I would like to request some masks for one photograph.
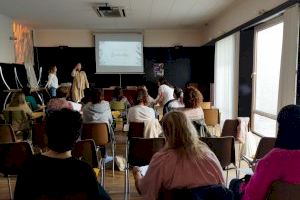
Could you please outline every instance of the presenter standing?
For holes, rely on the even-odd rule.
[[[57,68],[54,64],[54,66],[51,66],[48,73],[48,80],[46,85],[45,88],[49,88],[48,89],[50,93],[51,98],[56,97],[56,91],[58,87],[58,79],[56,74],[57,72]]]
[[[82,63],[78,63],[73,70],[71,74],[72,78],[73,76],[72,93],[72,100],[75,102],[80,102],[81,100],[84,96],[84,90],[85,88],[89,88],[89,83],[85,72],[80,69],[82,69],[81,64]]]

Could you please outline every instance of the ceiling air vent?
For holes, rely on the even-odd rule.
[[[94,6],[94,8],[97,13],[99,17],[105,17],[109,18],[109,17],[113,18],[118,17],[126,17],[125,11],[123,7],[110,6],[108,3],[102,3],[104,4],[99,4]]]

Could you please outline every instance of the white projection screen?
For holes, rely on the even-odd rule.
[[[143,45],[143,35],[138,33],[96,33],[95,36],[96,69],[96,73],[101,74],[140,74],[144,73]]]

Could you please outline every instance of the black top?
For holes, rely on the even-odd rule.
[[[23,199],[33,200],[50,199],[57,199],[61,200],[66,199],[84,199],[88,200],[103,199],[110,199],[108,196],[98,183],[93,169],[86,163],[71,157],[72,158],[62,159],[52,158],[41,155],[36,155],[25,164],[18,175],[15,190],[14,200]]]

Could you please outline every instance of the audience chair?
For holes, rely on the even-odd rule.
[[[94,140],[90,139],[86,139],[86,140],[77,141],[72,151],[72,156],[78,159],[86,162],[93,168],[95,172],[97,177],[98,177],[99,171],[100,168],[102,172],[104,171],[103,169],[104,165],[103,164],[104,162],[101,163],[101,166],[99,166],[98,158],[96,150],[96,146]],[[101,175],[101,181],[104,180],[103,173]],[[101,184],[103,185],[102,181]]]
[[[7,177],[8,185],[9,187],[10,199],[13,199],[13,194],[10,181],[10,177],[12,176],[16,176],[21,168],[24,162],[30,158],[33,154],[32,150],[28,142],[18,142],[16,143],[10,143],[0,144],[0,173]]]
[[[223,169],[227,171],[226,178],[226,184],[227,186],[228,178],[228,173],[230,164],[233,164],[234,168],[236,172],[236,178],[237,176],[237,169],[236,165],[235,154],[234,137],[230,136],[226,136],[226,137],[205,138],[201,138],[201,140],[207,144],[209,148],[213,151],[220,162],[221,165]]]
[[[83,124],[81,139],[93,139],[96,145],[98,153],[99,151],[101,154],[102,159],[101,159],[103,166],[102,176],[104,179],[105,175],[105,165],[106,151],[102,154],[100,149],[105,149],[105,145],[109,143],[111,143],[113,161],[112,165],[113,169],[113,177],[114,175],[114,168],[115,148],[115,139],[113,131],[108,127],[107,123],[86,123],[88,124]],[[104,180],[100,180],[103,184],[104,187]]]
[[[277,181],[272,184],[268,195],[266,200],[298,200],[300,196],[300,184],[290,184],[278,181]]]
[[[212,133],[213,135],[217,135],[216,130],[219,126],[220,122],[220,118],[219,109],[213,108],[209,109],[203,109],[204,115],[205,124],[207,125],[209,129]],[[219,132],[218,130],[217,132]]]
[[[225,121],[222,129],[221,136],[222,137],[229,136],[233,136],[236,140],[237,136],[237,128],[239,124],[239,121],[236,119],[228,119],[226,120]]]
[[[43,152],[45,152],[47,150],[48,146],[48,138],[46,132],[46,123],[44,122],[42,123],[34,123],[32,129],[32,142],[33,146],[38,148]]]
[[[6,124],[0,124],[0,143],[9,143],[16,142],[16,137],[14,132],[11,126],[12,125]]]
[[[200,102],[200,107],[203,109],[211,109],[211,102],[202,102],[201,104]]]
[[[130,122],[129,125],[128,138],[130,141],[130,138],[135,137],[139,137],[143,138],[144,136],[144,122]]]
[[[268,153],[272,150],[275,144],[276,138],[268,137],[262,137],[258,145],[254,158],[248,157],[244,155],[241,156],[241,159],[239,163],[239,168],[241,164],[241,160],[243,160],[248,164],[250,168],[266,155]]]
[[[150,162],[153,155],[165,146],[165,139],[163,138],[142,138],[132,137],[128,143],[128,150],[126,147],[126,158],[125,179],[125,199],[127,200],[128,199],[129,187],[130,187],[129,182],[129,167],[132,166],[140,166],[149,165]]]
[[[127,107],[124,102],[120,101],[116,101],[114,100],[110,102],[110,107],[112,111],[116,111],[120,112],[120,114],[118,118],[117,118],[113,120],[117,121],[117,119],[122,119],[123,123],[127,123]],[[126,120],[123,120],[124,119]]]

